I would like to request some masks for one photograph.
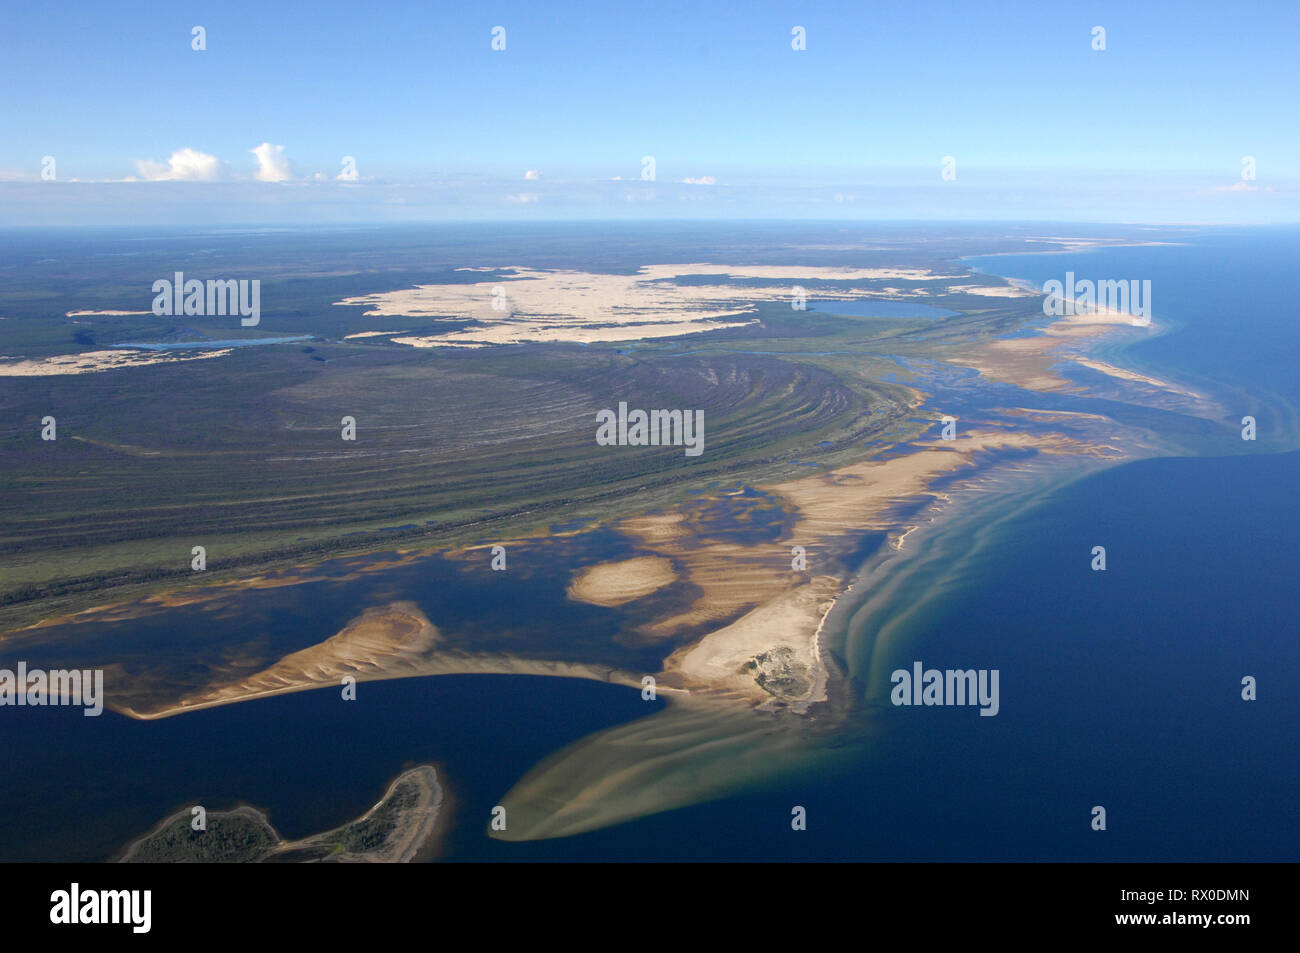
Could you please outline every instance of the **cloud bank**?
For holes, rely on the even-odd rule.
[[[224,177],[223,163],[215,156],[190,148],[182,148],[174,152],[164,164],[153,160],[141,160],[136,163],[139,176],[146,181],[216,181]]]

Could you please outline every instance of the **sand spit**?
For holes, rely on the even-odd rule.
[[[970,430],[951,441],[938,440],[909,443],[914,452],[887,460],[871,460],[838,468],[823,474],[769,487],[793,504],[800,515],[791,540],[807,547],[812,554],[814,545],[858,529],[887,530],[899,528],[891,512],[897,504],[926,495],[938,496],[928,488],[934,479],[974,464],[976,453],[1006,449],[1032,449],[1049,453],[1101,455],[1103,450],[1058,434],[1041,435],[1015,431]]]
[[[232,353],[230,348],[187,354],[156,352],[146,352],[130,349],[118,349],[83,352],[78,354],[60,355],[39,359],[10,360],[0,357],[0,377],[38,377],[92,373],[134,367],[223,357]]]
[[[1099,336],[1123,327],[1132,328],[1131,316],[1118,312],[1075,315],[1054,322],[1032,337],[994,339],[973,346],[960,356],[943,358],[947,363],[973,368],[986,378],[1041,392],[1087,393],[1089,389],[1060,375],[1058,367],[1068,361],[1119,380],[1152,387],[1177,400],[1189,400],[1196,403],[1198,412],[1209,415],[1216,412],[1201,395],[1166,380],[1128,370],[1082,354],[1081,346]]]
[[[621,520],[613,528],[636,539],[639,546],[673,560],[684,580],[702,593],[686,611],[646,622],[641,631],[647,639],[664,638],[681,629],[719,623],[719,627],[691,644],[677,650],[664,662],[663,683],[697,695],[712,695],[765,708],[782,707],[801,712],[824,699],[829,673],[817,647],[817,634],[844,581],[833,575],[833,554],[857,534],[875,530],[893,534],[899,545],[907,530],[895,514],[902,502],[945,496],[929,488],[935,479],[976,465],[978,455],[992,451],[1030,449],[1048,453],[1103,455],[1106,450],[1058,434],[1036,435],[1012,430],[968,431],[955,440],[910,443],[911,453],[884,460],[867,461],[784,483],[757,488],[781,500],[794,517],[793,531],[763,547],[722,541],[697,533],[691,506]],[[791,554],[796,545],[806,552],[808,571],[793,569]]]
[[[988,379],[1012,384],[1025,389],[1043,392],[1082,392],[1086,389],[1062,377],[1055,368],[1068,360],[1120,379],[1147,384],[1177,396],[1200,399],[1198,395],[1168,382],[1132,372],[1080,354],[1078,346],[1120,327],[1135,328],[1132,315],[1103,308],[1062,317],[1043,328],[1039,334],[1027,337],[999,338],[972,345],[960,356],[943,358],[948,363],[975,369]]]
[[[569,836],[654,813],[722,797],[781,771],[827,772],[849,751],[817,743],[819,725],[842,716],[838,706],[814,706],[828,695],[830,673],[822,654],[821,629],[846,581],[831,573],[812,575],[790,569],[790,544],[806,546],[809,568],[835,564],[829,556],[847,535],[869,527],[887,530],[901,543],[912,523],[898,520],[895,503],[927,495],[939,503],[949,495],[930,488],[934,478],[976,468],[980,454],[1006,449],[1034,449],[1045,453],[1102,455],[1106,451],[1058,434],[1034,435],[1012,431],[972,431],[954,441],[915,443],[907,455],[852,465],[799,480],[761,488],[782,498],[797,515],[793,531],[774,544],[745,548],[698,542],[684,510],[620,521],[615,528],[634,534],[643,546],[670,554],[687,581],[705,590],[693,611],[705,617],[722,605],[749,604],[747,613],[668,656],[660,684],[685,688],[662,712],[586,737],[534,767],[501,800],[511,817],[508,830],[489,834],[511,842]],[[778,709],[804,714],[818,711],[818,718],[780,717]],[[863,748],[871,742],[856,733],[854,743]]]
[[[344,335],[343,340],[363,339],[365,338],[390,336],[410,333],[410,329],[400,329],[402,330],[379,331],[367,331]]]
[[[719,623],[696,640],[669,653],[656,680],[659,697],[670,703],[661,712],[583,738],[533,768],[501,799],[510,819],[506,831],[488,831],[495,838],[525,840],[565,836],[728,795],[783,770],[826,771],[847,749],[817,742],[817,733],[846,715],[840,706],[828,704],[833,675],[823,654],[821,629],[845,583],[834,555],[865,530],[885,530],[901,543],[916,518],[899,519],[897,503],[928,497],[938,502],[947,496],[931,486],[936,478],[976,470],[989,452],[1030,449],[1053,454],[1105,454],[1105,449],[1058,434],[1031,434],[1009,427],[965,431],[954,441],[917,441],[903,455],[859,463],[758,489],[783,506],[791,529],[779,539],[760,544],[731,542],[699,530],[717,501],[696,499],[668,511],[616,521],[610,528],[633,537],[649,556],[597,565],[578,574],[590,595],[620,597],[666,578],[698,587],[702,595],[685,611],[646,621],[641,633],[650,641],[689,625]],[[362,612],[340,633],[250,676],[229,677],[164,707],[123,713],[139,718],[155,718],[251,698],[338,684],[348,674],[360,681],[461,673],[530,674],[593,679],[640,688],[641,675],[600,666],[447,650],[435,625],[412,603],[396,602]],[[808,570],[795,570],[790,562],[793,544],[807,548]]]
[[[1043,253],[1064,253],[1082,251],[1098,248],[1137,247],[1156,246],[1170,246],[1186,244],[1179,242],[1151,241],[1142,241],[1127,239],[1087,239],[1063,237],[1032,237],[1025,240],[1035,242],[1050,242],[1062,246],[1059,252],[1039,252]]]
[[[619,606],[650,594],[673,582],[677,577],[671,561],[662,557],[646,556],[615,562],[598,564],[577,573],[567,590],[569,598],[582,602],[607,607]]]
[[[647,621],[640,633],[648,641],[665,639],[685,626],[719,625],[691,644],[670,654],[660,674],[662,691],[715,697],[755,707],[801,710],[826,699],[828,673],[818,647],[817,634],[842,582],[825,568],[824,555],[850,535],[868,529],[905,530],[891,514],[895,504],[927,493],[930,480],[974,464],[977,453],[1005,448],[1032,448],[1055,453],[1101,452],[1063,436],[984,431],[968,433],[956,440],[914,444],[912,453],[882,461],[869,461],[767,488],[792,507],[796,518],[790,537],[762,547],[699,538],[685,509],[620,521],[614,528],[633,536],[654,555],[594,566],[578,574],[570,589],[600,604],[623,604],[680,579],[700,588],[701,596],[686,611]],[[159,698],[157,705],[109,705],[137,718],[156,718],[249,699],[342,684],[344,677],[364,681],[444,674],[526,674],[577,677],[639,687],[641,675],[601,665],[522,658],[446,648],[436,626],[411,602],[395,602],[363,611],[340,632],[252,674],[239,674],[237,659],[227,663],[232,673],[180,698]],[[805,546],[815,575],[791,569],[791,545]]]
[[[1102,415],[1079,411],[1036,408],[994,408],[993,412],[1001,416],[1016,418],[1022,418],[1039,422],[1062,422],[1067,420],[1090,421],[1105,421],[1109,419]]]
[[[1042,392],[1063,392],[1077,387],[1056,372],[1055,367],[1065,358],[1055,355],[1052,350],[1066,341],[1054,335],[1048,338],[1013,338],[997,339],[972,346],[959,356],[946,358],[948,363],[975,369],[988,380],[1013,384],[1024,389]]]
[[[833,605],[840,584],[838,578],[817,575],[811,582],[789,589],[752,610],[737,621],[705,636],[700,642],[675,652],[665,663],[665,673],[679,675],[687,688],[757,697],[766,705],[777,696],[803,711],[810,704],[826,700],[828,674],[820,658],[816,637],[824,618]]]
[[[1097,360],[1074,355],[1070,358],[1076,363],[1104,374],[1127,381],[1145,384],[1163,390],[1198,400],[1202,399],[1199,394],[1179,387],[1166,381],[1125,369]]]
[[[737,279],[751,279],[785,281],[805,280],[817,281],[913,280],[920,281],[953,279],[958,276],[937,275],[927,269],[909,268],[869,268],[805,266],[727,265],[694,263],[690,264],[666,264],[645,266],[640,271],[654,280],[670,280],[674,278],[711,275]]]
[[[145,710],[115,705],[110,697],[108,706],[131,717],[149,720],[241,701],[330,686],[341,687],[345,677],[355,678],[356,683],[397,678],[453,674],[519,674],[582,678],[640,687],[640,675],[602,666],[443,649],[439,631],[413,602],[395,602],[385,606],[367,609],[338,633],[320,643],[287,655],[270,667],[247,677],[218,680],[201,690]]]
[[[358,679],[382,672],[393,678],[400,673],[411,674],[416,662],[430,651],[439,638],[438,630],[413,603],[395,603],[389,606],[367,610],[340,632],[321,643],[288,655],[271,667],[248,678],[216,685],[182,699],[175,706],[142,717],[160,717],[182,711],[210,707],[232,701],[263,697],[330,684],[339,685],[345,675]]]
[[[609,275],[570,270],[502,269],[510,274],[500,279],[464,284],[420,285],[415,288],[351,297],[335,304],[367,307],[366,316],[447,317],[475,322],[468,328],[432,334],[412,334],[391,338],[392,342],[417,347],[470,347],[529,342],[612,342],[677,336],[748,325],[758,301],[791,301],[796,284],[806,287],[821,282],[875,282],[883,279],[936,280],[953,278],[918,269],[747,266],[686,264],[643,266],[635,275]],[[712,276],[731,281],[768,282],[764,284],[674,284],[676,278]],[[841,298],[864,298],[883,295],[883,288],[835,288],[834,295]]]

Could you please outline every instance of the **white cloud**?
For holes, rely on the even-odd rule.
[[[716,184],[716,178],[712,176],[702,176],[700,177],[689,177],[681,180],[684,184],[701,185],[711,185]]]
[[[519,193],[519,194],[507,196],[507,201],[519,204],[526,204],[537,203],[539,196],[534,193]]]
[[[254,175],[257,180],[265,182],[279,182],[287,180],[292,177],[289,161],[284,155],[284,147],[265,142],[250,151],[257,158],[258,168]]]
[[[217,157],[189,148],[182,148],[172,153],[165,164],[151,160],[141,160],[136,163],[141,178],[150,181],[213,181],[221,178],[223,174],[223,164]]]
[[[527,170],[524,175],[525,180],[539,180],[541,177],[541,172],[538,170]]]

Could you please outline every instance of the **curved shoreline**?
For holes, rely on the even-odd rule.
[[[246,822],[272,842],[268,845],[249,851],[250,856],[230,858],[235,862],[322,862],[407,863],[435,849],[434,837],[445,825],[443,821],[444,790],[434,765],[424,764],[404,771],[388,785],[381,799],[362,815],[336,828],[295,840],[285,840],[271,823],[266,812],[250,805],[240,805],[228,811],[213,811],[206,814],[207,829],[199,834],[200,838],[218,825]],[[137,863],[137,855],[171,828],[189,829],[193,808],[187,807],[165,818],[147,833],[130,842],[112,862]],[[390,808],[395,815],[379,846],[362,850],[347,848],[353,832],[360,830]],[[162,858],[171,862],[227,862],[184,856],[184,848],[179,848],[183,856]],[[392,805],[399,795],[414,800],[414,804]],[[160,858],[150,857],[144,862],[157,862]]]
[[[563,836],[726,794],[761,778],[775,764],[807,764],[831,750],[809,734],[824,712],[823,724],[861,705],[853,687],[872,681],[870,661],[917,607],[894,602],[915,573],[937,560],[927,541],[983,518],[1006,494],[989,496],[990,481],[1036,479],[1034,460],[1086,462],[1090,470],[1133,457],[1138,443],[1114,437],[1128,428],[1100,414],[1053,409],[1042,419],[1036,395],[1068,390],[1069,396],[1092,397],[1087,387],[1063,388],[1059,377],[1044,373],[1063,344],[1086,353],[1122,324],[1082,321],[1030,337],[1008,338],[980,325],[981,337],[964,349],[948,341],[928,363],[912,362],[906,387],[914,399],[902,428],[879,438],[865,457],[789,479],[751,484],[759,495],[778,501],[784,517],[774,538],[734,536],[709,530],[707,507],[718,506],[722,519],[743,524],[752,514],[721,506],[740,491],[721,490],[660,510],[612,518],[601,526],[634,541],[634,550],[700,594],[691,605],[655,609],[638,630],[619,634],[666,641],[686,630],[692,640],[666,651],[657,687],[671,703],[661,711],[577,741],[528,773],[505,795],[512,814],[510,840]],[[641,687],[639,674],[604,665],[457,650],[442,644],[437,623],[409,604],[395,602],[363,609],[347,626],[322,641],[279,658],[250,675],[213,682],[147,711],[125,710],[133,718],[156,718],[265,696],[338,685],[342,677],[366,680],[482,672],[570,676]],[[1008,380],[1021,390],[1005,400],[997,390],[952,440],[923,435],[943,414],[942,385],[953,367],[979,367],[978,355],[997,352],[1000,340],[1002,352],[1027,355],[1026,362],[1010,361],[982,380]],[[661,587],[629,585],[614,569],[612,590],[594,594],[614,606],[648,597]],[[883,533],[887,544],[859,570],[849,572],[845,559],[865,534]],[[883,625],[866,646],[852,632],[863,611],[874,612]],[[1022,305],[1012,312],[1018,334],[1035,322]],[[1115,387],[1127,388],[1144,383],[1119,376]],[[620,562],[578,568],[580,580],[599,567]],[[806,566],[790,560],[795,549],[807,556]],[[953,572],[969,554],[964,551],[946,568]],[[922,518],[913,509],[930,502]],[[1051,492],[1050,479],[1036,494]]]

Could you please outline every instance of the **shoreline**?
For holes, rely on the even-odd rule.
[[[229,826],[233,821],[243,820],[274,841],[251,856],[224,860],[193,858],[199,862],[284,862],[294,853],[317,854],[299,862],[409,863],[421,856],[427,858],[441,846],[434,841],[446,833],[445,806],[449,800],[436,765],[423,764],[403,771],[387,785],[379,801],[362,814],[337,827],[294,840],[285,839],[273,825],[266,810],[247,804],[240,804],[230,810],[207,812],[206,817],[210,829],[217,822]],[[415,804],[396,807],[397,816],[379,848],[363,850],[349,850],[339,841],[348,839],[354,828],[360,828],[373,821],[380,812],[389,809],[403,788],[413,788]],[[152,841],[179,824],[183,830],[189,828],[193,806],[187,806],[166,817],[147,832],[131,841],[108,861],[112,863],[131,863]],[[166,859],[170,862],[186,862],[186,857]],[[158,862],[155,857],[144,862]]]
[[[655,611],[635,632],[647,639],[667,640],[680,631],[703,631],[683,644],[671,643],[655,678],[666,704],[659,712],[589,735],[539,764],[507,792],[513,821],[507,840],[561,836],[724,795],[761,777],[756,765],[770,755],[795,765],[825,754],[808,734],[862,706],[851,687],[872,676],[860,660],[885,650],[907,622],[890,595],[930,559],[930,534],[954,531],[1005,499],[1004,480],[1028,479],[1033,499],[1054,491],[1061,474],[1110,466],[1150,451],[1112,417],[1038,408],[1033,395],[1065,391],[1092,397],[1095,389],[1070,383],[1052,371],[1065,345],[1086,356],[1127,322],[1054,321],[1044,330],[1028,316],[1014,333],[1038,330],[1029,337],[995,336],[934,360],[938,366],[974,366],[985,380],[1008,380],[1026,393],[980,413],[953,441],[923,437],[876,443],[865,458],[786,480],[740,484],[775,502],[786,517],[779,535],[761,542],[705,532],[707,509],[738,495],[728,488],[649,512],[614,517],[597,525],[632,540],[636,557],[575,566],[568,595],[595,604],[629,605],[675,583],[694,586],[693,602]],[[441,647],[437,625],[412,604],[397,602],[361,609],[343,629],[248,676],[213,683],[149,711],[123,710],[130,718],[151,719],[273,695],[329,687],[348,674],[360,681],[452,674],[491,673],[575,677],[641,687],[638,673],[580,662],[470,653]],[[934,426],[943,408],[929,392],[924,369],[906,384],[915,396],[908,421]],[[874,606],[895,613],[867,645],[858,645],[852,625]],[[853,571],[843,561],[864,534],[884,533],[882,548]],[[1108,374],[1129,403],[1145,399],[1130,388],[1160,384],[1155,378]],[[627,563],[651,559],[659,584],[629,578]],[[698,763],[721,757],[728,767],[717,778],[702,774]],[[654,746],[654,761],[638,765],[636,745]],[[732,522],[749,518],[743,508],[722,510]],[[806,567],[791,562],[792,547],[806,552]],[[527,819],[519,828],[513,822],[517,810]],[[1043,481],[1040,464],[1054,472]]]
[[[656,677],[667,694],[688,693],[741,701],[768,710],[786,707],[801,713],[828,699],[829,670],[822,650],[823,632],[854,575],[835,569],[836,552],[861,531],[885,532],[888,547],[897,553],[917,527],[912,519],[897,520],[890,511],[900,504],[936,499],[935,481],[978,470],[976,456],[1012,449],[1052,454],[1101,454],[1112,448],[1064,436],[984,427],[949,443],[921,439],[891,446],[906,451],[883,460],[873,457],[777,483],[755,485],[790,508],[794,528],[772,548],[804,547],[816,562],[808,572],[791,571],[750,544],[696,544],[686,531],[689,503],[601,524],[637,541],[642,555],[629,560],[578,566],[570,583],[569,598],[604,606],[629,604],[677,581],[698,586],[702,594],[687,611],[648,623],[648,631],[660,638],[685,625],[722,624],[668,653]],[[153,708],[109,705],[132,719],[150,720],[231,703],[338,685],[345,676],[365,681],[444,674],[525,674],[577,677],[638,688],[640,675],[613,666],[497,654],[485,655],[441,648],[438,628],[414,604],[397,602],[360,611],[346,627],[320,642],[283,657],[250,676],[220,681]],[[1052,351],[1068,343],[1086,351],[1120,323],[1058,320],[1032,337],[997,338],[974,347],[975,356],[947,356],[942,362],[975,367],[986,379],[1007,379],[1030,391],[1050,392],[1072,386],[1032,364],[1056,358]],[[914,385],[913,418],[934,419],[933,399]],[[1000,349],[1025,355],[1029,362],[1011,360],[992,367],[982,356]],[[204,592],[156,598],[162,604],[205,600]],[[117,616],[110,604],[80,613],[88,620]],[[275,582],[278,586],[310,581],[309,570]],[[1122,381],[1161,385],[1154,377],[1113,375]],[[632,579],[644,565],[654,568],[654,579]],[[1085,365],[1104,373],[1105,363],[1084,357]],[[755,600],[754,591],[772,594]]]
[[[1132,359],[1130,346],[1119,346],[1117,355],[1105,355],[1120,358],[1120,363],[1100,360],[1100,356],[1084,354],[1086,360],[1069,357],[1076,363],[1105,374],[1134,382],[1144,382],[1177,395],[1198,401],[1206,408],[1214,405],[1210,397],[1167,377],[1183,373],[1179,369],[1147,364]],[[1167,241],[1107,241],[1059,239],[1065,247],[1055,250],[1039,250],[963,256],[958,260],[978,274],[1001,279],[1011,285],[1041,297],[1046,296],[1039,284],[1029,279],[999,273],[980,266],[979,259],[1007,258],[1011,257],[1079,254],[1112,248],[1157,247],[1182,247],[1192,243]],[[1177,325],[1167,320],[1156,322],[1153,317],[1146,325],[1137,325],[1130,322],[1126,325],[1147,331],[1150,337],[1168,334]],[[1047,329],[1056,324],[1070,321],[1071,317],[1059,316]],[[1115,322],[1119,326],[1125,326],[1125,322]],[[1055,316],[1044,314],[1045,319]]]

